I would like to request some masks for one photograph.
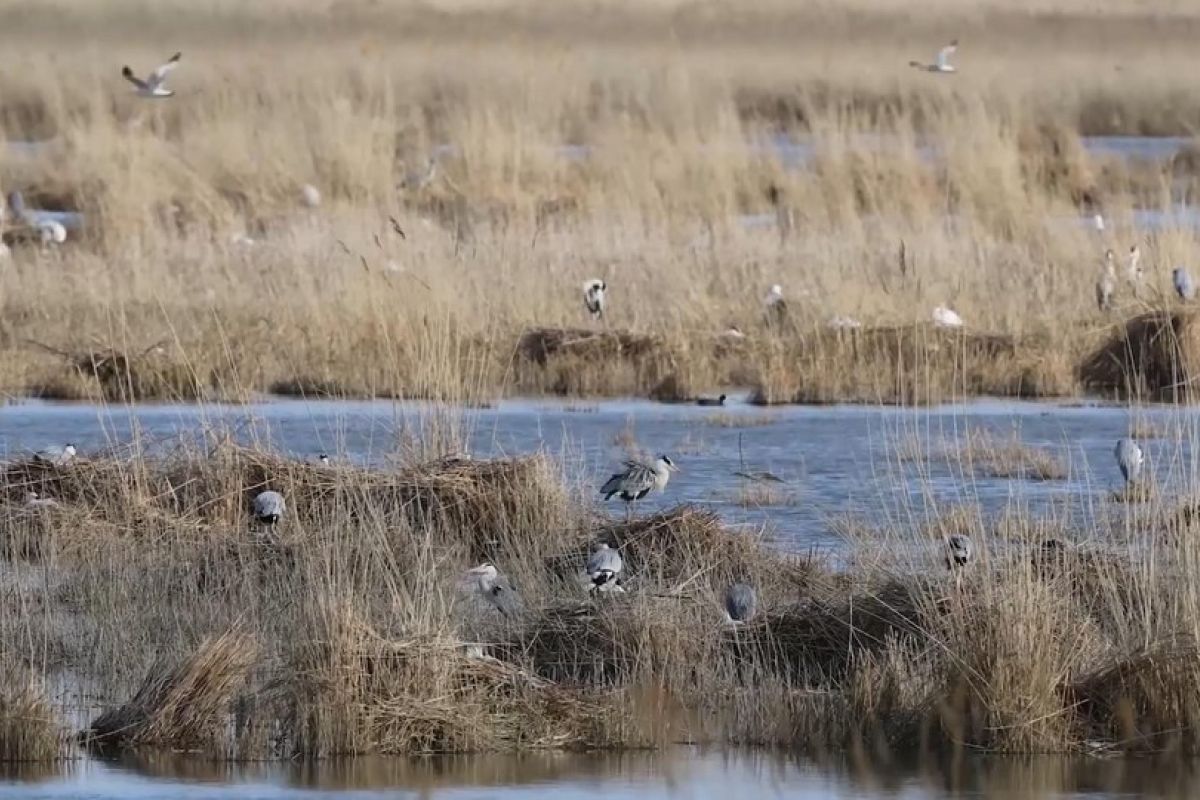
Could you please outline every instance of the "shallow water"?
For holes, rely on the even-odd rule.
[[[681,467],[664,493],[641,502],[643,512],[686,501],[715,508],[728,522],[762,526],[789,549],[839,548],[838,521],[848,517],[874,523],[918,523],[954,505],[978,503],[988,515],[1019,508],[1056,516],[1083,528],[1126,511],[1106,498],[1123,484],[1111,451],[1133,422],[1164,437],[1142,440],[1150,470],[1163,491],[1181,493],[1196,483],[1191,444],[1199,420],[1193,410],[1162,406],[1131,411],[1123,407],[991,401],[920,409],[850,406],[756,408],[732,398],[722,409],[627,400],[568,405],[562,401],[505,401],[492,408],[454,412],[450,415],[468,430],[470,455],[484,457],[545,451],[561,461],[569,476],[597,488],[634,448],[647,455],[666,453]],[[0,408],[0,457],[18,458],[46,445],[73,441],[85,455],[130,442],[136,429],[151,451],[211,428],[227,430],[237,441],[261,444],[305,460],[323,451],[352,462],[383,467],[393,462],[399,442],[421,434],[424,424],[441,417],[420,403],[276,401],[244,405],[103,407],[32,402]],[[1055,453],[1068,469],[1066,479],[1045,481],[997,477],[956,455],[970,430],[985,431]],[[737,472],[769,471],[782,482],[756,483],[733,475]],[[607,504],[612,513],[623,513],[619,500]]]
[[[421,759],[368,758],[312,764],[221,765],[178,756],[129,757],[121,763],[74,762],[62,768],[23,766],[0,771],[0,798],[15,800],[132,800],[155,797],[233,800],[271,800],[278,798],[382,797],[469,800],[488,798],[560,798],[564,800],[602,796],[616,800],[771,798],[833,798],[931,800],[942,798],[1040,798],[1106,800],[1127,797],[1188,798],[1200,794],[1200,776],[1189,762],[1154,763],[1149,761],[963,756],[911,763],[888,761],[882,764],[850,763],[841,759],[820,763],[771,752],[704,752],[691,748],[677,748],[660,753],[445,757]]]

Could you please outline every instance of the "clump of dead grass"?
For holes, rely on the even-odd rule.
[[[0,675],[0,762],[39,762],[52,761],[66,756],[66,729],[59,721],[46,695],[44,686],[29,669],[17,666],[7,661]]]

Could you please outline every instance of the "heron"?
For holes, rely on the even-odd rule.
[[[1108,249],[1105,255],[1105,265],[1103,274],[1096,286],[1096,298],[1099,311],[1107,311],[1112,309],[1112,301],[1116,286],[1115,256],[1112,250]]]
[[[171,58],[151,72],[149,76],[143,80],[135,76],[131,68],[127,65],[122,68],[122,76],[135,86],[135,94],[140,97],[157,99],[174,96],[174,91],[167,89],[164,84],[168,75],[178,64],[181,58],[181,52],[176,52]]]
[[[332,462],[330,456],[326,453],[320,453],[317,457],[317,463],[322,466],[331,466]]]
[[[784,298],[781,285],[775,283],[770,288],[763,301],[767,323],[768,325],[781,326],[786,322],[788,315],[787,303]]]
[[[1092,219],[1093,227],[1097,232],[1102,234],[1106,228],[1104,216],[1100,213],[1095,213]]]
[[[1174,287],[1177,294],[1182,300],[1187,301],[1194,299],[1195,295],[1195,286],[1188,270],[1184,267],[1176,267],[1172,274]]]
[[[727,621],[736,626],[745,624],[751,621],[757,612],[757,593],[751,585],[743,582],[738,582],[729,586],[724,596],[724,609]]]
[[[586,281],[583,286],[585,308],[593,319],[602,319],[606,306],[606,282],[601,279],[594,278]]]
[[[1134,439],[1126,437],[1121,439],[1117,442],[1114,454],[1123,477],[1127,483],[1134,483],[1139,478],[1144,462],[1144,455],[1142,450]]]
[[[839,315],[831,318],[827,324],[829,328],[836,330],[857,330],[862,328],[862,323],[858,320],[849,316]]]
[[[972,558],[973,550],[971,540],[965,534],[952,534],[945,541],[945,562],[947,569],[952,570],[966,566]]]
[[[1139,245],[1135,244],[1130,247],[1127,262],[1127,275],[1129,282],[1136,286],[1141,284],[1143,276],[1143,272],[1140,266],[1140,250]]]
[[[485,562],[467,571],[466,576],[466,582],[469,589],[473,589],[481,598],[494,607],[504,616],[509,616],[515,611],[518,600],[515,589],[505,576],[499,574],[495,566],[489,562]]]
[[[411,191],[419,191],[430,185],[435,180],[437,169],[437,162],[436,158],[431,156],[428,160],[424,171],[414,170],[407,172],[400,184],[400,188]]]
[[[588,559],[586,566],[586,572],[590,581],[589,592],[624,592],[618,581],[618,577],[623,568],[623,560],[618,550],[605,543],[601,543]]]
[[[702,396],[696,399],[696,404],[700,406],[711,407],[723,406],[727,397],[725,394],[721,394],[716,397],[710,397]]]
[[[57,466],[64,466],[68,464],[76,457],[77,451],[76,446],[72,443],[68,442],[63,445],[54,445],[43,449],[35,453],[35,459],[41,462]]]
[[[932,319],[935,326],[941,328],[959,328],[963,327],[963,319],[954,311],[943,304],[936,307],[932,313]]]
[[[652,466],[633,460],[624,462],[625,469],[612,475],[599,490],[606,500],[611,499],[614,495],[618,496],[628,504],[641,499],[653,490],[662,492],[669,481],[671,472],[679,470],[667,455],[660,455]]]
[[[909,62],[909,66],[924,71],[935,73],[952,73],[956,72],[956,68],[949,63],[950,58],[956,51],[958,43],[957,39],[953,39],[949,44],[940,49],[933,63],[927,64],[915,60]]]
[[[312,184],[306,183],[301,188],[301,201],[306,207],[314,209],[320,207],[322,199],[320,191]]]
[[[32,491],[26,493],[25,502],[25,507],[32,510],[41,510],[60,507],[60,503],[55,499],[41,497],[38,492]]]
[[[286,505],[283,495],[276,491],[264,491],[255,496],[253,503],[253,512],[256,519],[261,523],[269,525],[276,525],[286,511]]]
[[[65,242],[67,238],[67,231],[64,225],[55,220],[49,219],[41,219],[35,225],[40,241],[43,245],[57,244],[61,244]]]

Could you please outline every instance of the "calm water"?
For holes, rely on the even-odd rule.
[[[496,798],[555,798],[577,800],[602,796],[613,800],[783,798],[829,798],[929,800],[940,798],[1038,798],[1108,800],[1130,797],[1192,798],[1200,795],[1200,775],[1192,763],[1127,760],[1094,761],[1044,757],[1020,759],[968,756],[916,764],[863,764],[839,760],[820,764],[779,754],[741,752],[708,753],[682,748],[658,754],[582,755],[570,754],[422,759],[366,759],[311,765],[221,765],[168,756],[133,758],[119,764],[78,762],[58,772],[41,766],[0,773],[0,798],[19,800],[135,800],[164,797],[192,800],[272,800],[276,798],[434,798],[445,800]]]
[[[1108,515],[1124,513],[1125,507],[1106,502],[1107,495],[1122,484],[1111,450],[1133,423],[1165,434],[1161,439],[1143,438],[1150,468],[1167,491],[1183,492],[1196,482],[1191,447],[1197,421],[1195,412],[1173,407],[1127,408],[983,401],[961,406],[908,409],[851,406],[755,408],[733,400],[722,409],[632,401],[569,405],[559,402],[506,401],[493,408],[454,413],[469,432],[469,451],[475,458],[545,451],[561,461],[569,475],[597,488],[633,447],[646,454],[668,453],[681,468],[663,495],[647,499],[645,511],[686,501],[715,508],[731,523],[760,526],[794,549],[837,546],[836,522],[848,517],[875,523],[920,521],[955,504],[978,503],[990,514],[1018,506],[1087,526]],[[0,456],[13,459],[50,444],[73,441],[85,455],[130,441],[136,429],[152,446],[209,428],[228,429],[237,440],[262,444],[299,458],[312,459],[318,452],[382,468],[393,458],[399,442],[418,434],[435,413],[422,404],[381,402],[311,402],[282,400],[241,406],[176,406],[100,407],[32,402],[0,408]],[[1069,469],[1065,480],[1040,481],[990,477],[953,456],[970,430],[983,430],[1053,452]],[[770,471],[783,482],[759,485],[734,476],[735,471]],[[608,505],[615,514],[622,511],[616,500]]]

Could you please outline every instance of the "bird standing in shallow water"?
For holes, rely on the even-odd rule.
[[[1123,477],[1127,483],[1132,484],[1138,480],[1144,463],[1144,455],[1142,450],[1134,439],[1126,437],[1119,440],[1114,451],[1114,454]]]

